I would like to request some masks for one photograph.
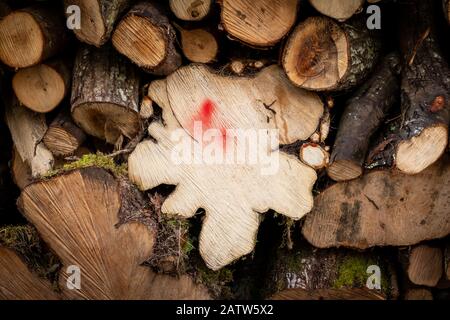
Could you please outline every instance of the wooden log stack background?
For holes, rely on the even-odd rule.
[[[143,0],[0,1],[0,299],[398,299],[415,300],[450,299],[450,158],[449,137],[450,115],[450,9],[449,0]],[[229,135],[231,128],[261,133],[267,139],[276,130],[279,145],[246,141],[258,149],[258,155],[273,162],[198,162],[198,149],[205,153],[207,141],[221,144],[218,153],[227,156],[235,142]],[[179,141],[193,147],[187,158],[175,159]],[[197,123],[205,129],[215,129],[221,134],[211,138],[197,137]],[[79,270],[81,287],[73,278]]]

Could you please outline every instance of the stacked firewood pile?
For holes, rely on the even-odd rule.
[[[0,80],[1,84],[0,157],[0,299],[229,299],[252,298],[291,299],[421,299],[448,298],[450,285],[450,166],[449,145],[450,106],[449,35],[450,11],[449,0],[256,0],[154,0],[142,1],[120,0],[0,1]],[[253,158],[234,153],[241,141],[231,132],[247,132],[246,151],[256,150]]]

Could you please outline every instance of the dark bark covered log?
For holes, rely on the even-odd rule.
[[[64,0],[65,9],[72,5],[76,5],[80,8],[81,18],[81,25],[79,29],[74,29],[74,33],[80,41],[99,47],[106,43],[110,37],[117,19],[124,10],[128,7],[130,0]]]
[[[450,163],[448,157],[444,157],[441,161],[419,174],[414,176],[402,174],[398,172],[382,171],[371,172],[359,179],[335,184],[324,191],[315,198],[315,206],[311,213],[307,215],[302,231],[307,240],[315,246],[320,248],[345,246],[362,249],[375,246],[399,246],[415,244],[425,240],[444,237],[450,234],[450,221],[448,217],[450,202],[448,195],[450,186]]]
[[[268,0],[263,0],[251,2],[243,0],[221,0],[221,22],[224,29],[233,37],[244,43],[257,47],[266,47],[275,45],[278,42],[289,32],[296,20],[298,8],[298,0],[280,0],[276,1]]]
[[[7,65],[14,68],[22,68],[35,65],[53,56],[63,50],[68,42],[67,32],[64,19],[56,10],[36,6],[11,12],[0,21],[0,60]]]
[[[159,75],[168,75],[177,69],[181,64],[181,57],[175,46],[176,38],[176,34],[168,19],[158,4],[150,2],[140,2],[131,8],[131,9],[120,22],[114,32],[112,39],[112,43],[117,50],[143,69],[151,73]]]
[[[69,112],[63,109],[55,118],[52,122],[43,138],[44,143],[54,156],[61,157],[72,155],[81,145],[85,141],[86,136],[82,130],[77,126],[73,122]]]
[[[350,89],[361,83],[370,73],[377,62],[380,51],[380,43],[376,33],[367,29],[364,19],[355,19],[347,23],[340,24],[328,17],[310,17],[298,25],[289,38],[282,54],[282,64],[290,80],[296,85],[307,89],[319,91],[334,91]]]
[[[400,134],[403,140],[398,145],[396,151],[396,166],[405,173],[414,174],[420,172],[436,161],[443,154],[448,142],[448,128],[450,120],[450,69],[441,52],[438,45],[434,28],[435,20],[434,1],[408,0],[400,4],[401,22],[400,37],[404,60],[404,69],[402,75],[402,118],[403,122]]]
[[[198,21],[204,19],[210,12],[212,8],[212,0],[170,0],[169,2],[170,8],[177,18],[182,20],[189,21]]]
[[[398,296],[395,271],[390,262],[381,255],[370,252],[360,253],[348,250],[332,250],[328,249],[318,250],[306,244],[293,250],[279,249],[277,254],[274,258],[274,262],[269,271],[269,277],[265,286],[271,299],[282,300],[380,300],[394,298]],[[368,266],[378,266],[380,270],[379,290],[377,289],[375,280],[369,278],[373,273]],[[375,287],[367,287],[368,282]]]
[[[405,253],[401,253],[406,256],[400,258],[402,259],[408,278],[413,284],[433,287],[437,285],[443,274],[443,253],[441,248],[424,245],[419,245],[409,250]]]
[[[363,172],[363,166],[368,149],[371,137],[379,127],[390,109],[398,99],[399,95],[399,80],[398,76],[400,69],[400,61],[397,54],[390,54],[384,60],[373,75],[355,94],[347,103],[341,119],[337,135],[331,156],[331,162],[328,168],[328,174],[333,180],[340,181],[350,180],[359,177]]]
[[[444,250],[444,274],[447,280],[450,280],[450,241],[447,241],[447,243]]]
[[[310,4],[317,10],[321,13],[332,18],[336,19],[340,21],[344,21],[352,17],[356,13],[361,10],[364,4],[365,0],[349,0],[345,1],[339,0],[309,0]]]
[[[54,59],[34,66],[19,70],[14,76],[12,81],[12,85],[15,93],[20,102],[31,110],[44,113],[52,110],[58,106],[66,95],[70,92],[71,74],[72,69],[68,61],[61,59]]]
[[[74,120],[85,132],[113,144],[122,136],[131,139],[136,135],[140,128],[139,109],[139,78],[134,66],[108,46],[98,49],[86,46],[79,50],[74,67],[71,103],[71,111]]]

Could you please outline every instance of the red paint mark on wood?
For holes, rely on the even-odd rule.
[[[211,128],[212,118],[213,114],[216,108],[213,102],[209,99],[206,99],[202,104],[199,111],[197,121],[201,121],[203,126],[207,128]]]
[[[437,96],[432,103],[430,107],[430,112],[434,113],[439,111],[443,109],[445,104],[445,97],[441,96]]]

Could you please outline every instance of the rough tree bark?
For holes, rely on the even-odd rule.
[[[417,174],[432,164],[443,154],[448,142],[450,115],[450,70],[446,61],[439,48],[434,28],[435,17],[433,7],[434,1],[408,0],[400,4],[401,20],[400,28],[401,36],[401,44],[404,60],[404,69],[402,73],[402,126],[400,134],[403,140],[398,145],[396,151],[396,166],[402,171],[409,174]]]
[[[359,177],[363,172],[363,166],[369,146],[371,137],[381,124],[390,109],[399,98],[399,84],[400,60],[397,54],[390,54],[384,60],[369,80],[365,82],[362,86],[347,103],[340,122],[337,135],[331,156],[331,162],[327,171],[329,176],[336,181],[341,181],[350,180]]]
[[[158,75],[168,75],[177,69],[181,64],[181,57],[177,50],[175,45],[176,39],[176,34],[174,29],[165,15],[163,10],[157,3],[147,2],[140,2],[131,8],[131,9],[120,22],[114,32],[112,39],[112,43],[116,49],[140,67],[149,72]]]
[[[397,290],[396,275],[392,263],[380,254],[369,252],[359,252],[342,249],[338,250],[328,249],[316,249],[307,244],[297,245],[295,249],[289,250],[285,248],[278,250],[269,269],[266,287],[268,298],[279,300],[380,300],[396,298],[398,294]],[[373,271],[368,272],[369,266],[379,266],[381,276],[378,290],[376,286],[377,282],[368,280]],[[367,282],[373,285],[373,289],[367,288]]]
[[[38,6],[22,9],[10,13],[0,20],[0,51],[0,60],[5,64],[14,68],[22,68],[35,65],[53,56],[61,51],[66,45],[68,41],[64,19],[55,10]]]
[[[296,85],[306,89],[320,91],[334,91],[350,89],[361,83],[369,74],[377,62],[380,50],[380,43],[376,33],[367,29],[364,19],[355,19],[347,23],[340,24],[328,17],[309,17],[297,26],[290,36],[282,54],[282,64],[290,80]]]
[[[131,139],[136,135],[140,127],[139,108],[139,78],[134,66],[108,46],[98,49],[86,46],[79,50],[75,63],[73,78],[71,104],[71,111],[74,120],[85,132],[113,144],[122,136]]]

